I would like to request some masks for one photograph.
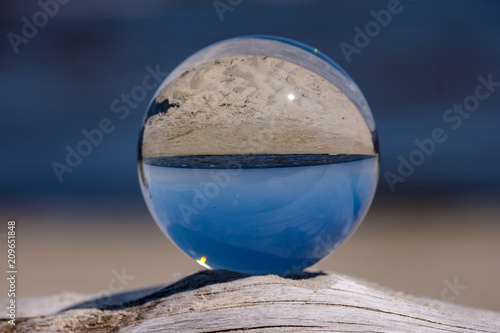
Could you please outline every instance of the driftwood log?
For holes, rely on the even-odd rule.
[[[196,273],[172,284],[143,290],[118,294],[91,300],[82,296],[66,294],[43,299],[20,301],[15,326],[8,324],[8,319],[1,319],[0,332],[234,332],[385,332],[500,332],[500,313],[473,309],[439,301],[419,298],[383,289],[375,285],[346,276],[330,273],[303,273],[286,279],[273,275],[251,276],[216,270]]]

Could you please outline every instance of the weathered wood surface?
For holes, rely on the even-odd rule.
[[[487,332],[500,332],[500,313],[472,309],[434,300],[424,299],[393,292],[350,277],[331,273],[306,273],[290,278],[284,278],[272,275],[260,276],[250,276],[224,271],[202,271],[169,285],[145,290],[124,293],[98,299],[82,301],[83,296],[67,295],[19,303],[19,313],[23,315],[14,327],[8,324],[6,318],[0,321],[0,332],[237,332],[241,331],[264,332]]]

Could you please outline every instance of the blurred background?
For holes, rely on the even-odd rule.
[[[375,15],[396,1],[233,0],[207,1],[154,0],[132,1],[95,0],[81,1],[56,0],[26,1],[3,0],[0,15],[0,191],[0,245],[2,256],[6,255],[7,220],[17,220],[18,297],[37,297],[67,291],[81,293],[108,293],[160,284],[178,279],[202,268],[168,241],[151,218],[141,196],[136,167],[137,138],[145,108],[155,91],[147,91],[147,96],[130,101],[127,116],[112,112],[112,103],[142,84],[148,68],[166,73],[197,50],[222,39],[249,34],[268,34],[291,38],[316,47],[341,65],[359,85],[370,105],[378,127],[381,150],[381,170],[378,191],[371,210],[353,238],[315,268],[353,275],[397,290],[500,312],[500,153],[500,87],[492,85],[489,96],[479,102],[478,109],[450,122],[443,119],[448,109],[474,95],[481,77],[500,83],[500,1],[400,1],[397,13],[362,45],[354,28],[364,30],[367,23],[375,20]],[[114,128],[82,160],[58,177],[53,162],[65,164],[68,146],[74,150],[85,137],[82,131],[96,129],[103,118],[110,118]],[[401,177],[397,167],[418,148],[414,141],[430,138],[434,128],[442,128],[447,138],[410,173],[389,186],[388,172]],[[5,258],[1,258],[1,298],[5,298]],[[347,44],[358,51],[345,53]]]

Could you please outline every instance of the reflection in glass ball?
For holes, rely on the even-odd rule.
[[[139,138],[139,172],[142,190],[149,209],[159,226],[178,247],[204,267],[224,269],[253,274],[286,274],[301,270],[321,260],[351,235],[366,213],[373,198],[378,177],[378,148],[374,121],[368,106],[358,87],[340,67],[317,50],[294,41],[268,36],[249,36],[219,42],[200,51],[181,63],[165,80],[149,106]]]

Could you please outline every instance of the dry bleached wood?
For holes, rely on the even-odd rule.
[[[104,332],[233,332],[241,331],[264,332],[492,332],[500,332],[500,313],[471,309],[439,301],[422,299],[386,290],[371,284],[338,274],[306,273],[290,278],[284,278],[273,275],[250,276],[224,271],[202,271],[167,286],[120,294],[95,300],[82,302],[80,297],[67,295],[19,304],[19,311],[23,311],[26,318],[18,319],[14,330],[4,319],[0,323],[0,331],[31,332],[86,332],[90,330]],[[69,303],[79,300],[79,304],[67,307]]]

